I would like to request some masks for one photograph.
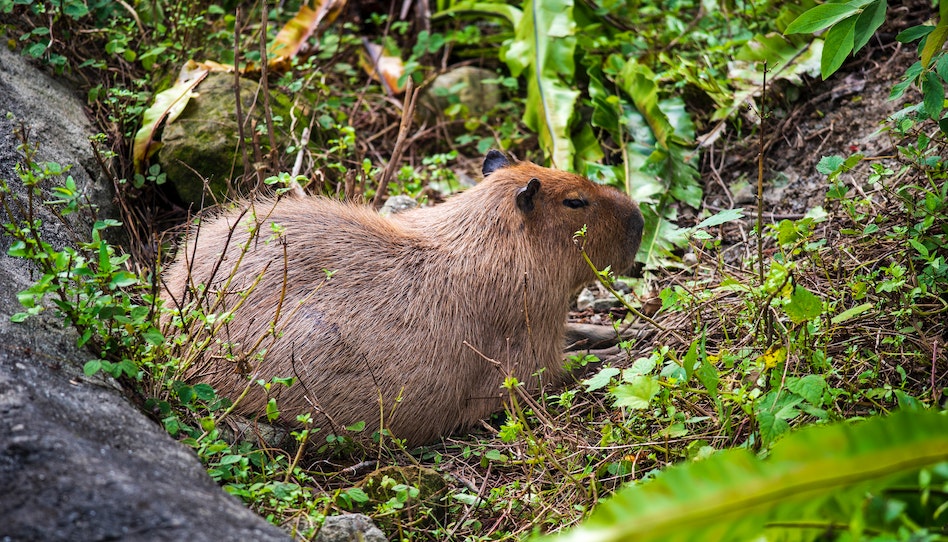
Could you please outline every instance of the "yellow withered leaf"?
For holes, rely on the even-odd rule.
[[[285,71],[289,68],[289,62],[299,51],[308,38],[322,25],[329,25],[336,19],[345,6],[347,0],[313,0],[308,4],[301,7],[299,11],[279,32],[271,43],[268,51],[270,58],[268,63],[272,70]]]
[[[399,81],[404,73],[404,66],[401,58],[391,55],[386,55],[382,46],[374,44],[363,38],[364,53],[360,59],[360,63],[367,74],[375,80],[381,82],[388,92],[392,94],[401,94],[404,90],[404,84],[399,85]]]

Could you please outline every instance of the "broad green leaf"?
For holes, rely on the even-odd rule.
[[[520,23],[523,13],[520,9],[503,3],[483,2],[471,1],[469,2],[460,2],[445,10],[436,13],[431,16],[433,21],[446,17],[454,17],[460,15],[486,16],[500,17],[506,20],[512,28],[516,28]]]
[[[537,133],[541,146],[556,167],[572,168],[574,151],[569,129],[579,91],[572,89],[570,85],[574,76],[575,24],[572,18],[572,0],[527,0],[523,6],[523,13],[514,35],[502,53],[502,58],[515,77],[524,76],[527,82],[527,93],[524,123]]]
[[[633,362],[632,366],[622,371],[623,379],[630,382],[633,376],[651,373],[656,368],[656,360],[654,356],[649,356],[647,357],[641,357]]]
[[[887,5],[886,0],[874,0],[871,4],[867,5],[857,19],[855,26],[854,43],[854,52],[860,50],[868,41],[885,20],[885,16]]]
[[[786,433],[791,428],[786,418],[778,416],[771,412],[763,411],[757,413],[757,423],[761,444],[767,446],[776,441],[778,437]]]
[[[909,238],[908,242],[912,247],[916,249],[923,258],[928,258],[930,254],[929,249],[924,245],[915,239]]]
[[[102,360],[91,360],[85,363],[83,367],[83,373],[87,376],[93,376],[101,370],[102,366]]]
[[[825,380],[821,375],[811,374],[800,378],[792,377],[787,379],[787,389],[801,397],[813,405],[818,406],[822,406],[824,393],[827,389],[827,384]]]
[[[654,73],[643,64],[631,59],[626,62],[617,81],[622,89],[632,100],[637,110],[645,119],[659,148],[667,149],[674,130],[666,115],[659,106],[657,78]]]
[[[842,156],[833,155],[831,156],[823,156],[818,163],[816,167],[817,171],[822,174],[828,175],[838,170],[843,164],[845,160]]]
[[[648,375],[637,375],[627,384],[623,384],[616,386],[610,390],[610,394],[615,398],[615,407],[626,407],[635,410],[646,409],[649,405],[651,400],[660,390],[660,385],[655,377]]]
[[[934,119],[938,119],[944,107],[945,93],[944,85],[936,73],[929,71],[922,77],[921,86],[923,97],[923,108],[928,117]]]
[[[62,9],[64,14],[74,19],[78,19],[88,14],[89,10],[85,3],[85,2],[80,1],[61,2]]]
[[[652,205],[639,205],[645,221],[642,239],[637,261],[644,262],[658,262],[663,258],[671,256],[674,249],[685,246],[688,242],[684,230],[671,222],[674,217],[663,217],[658,215]]]
[[[857,15],[841,21],[830,29],[827,33],[824,42],[823,53],[821,59],[821,76],[825,80],[838,69],[853,50],[854,44],[855,26]]]
[[[595,375],[582,381],[582,383],[586,388],[587,391],[594,391],[602,388],[608,385],[612,378],[620,374],[620,369],[611,367],[604,367]]]
[[[853,15],[859,11],[859,7],[852,2],[848,3],[829,3],[816,6],[803,13],[788,26],[785,32],[786,34],[805,33],[813,33],[829,27],[844,19]]]
[[[720,377],[717,369],[705,355],[701,360],[700,364],[696,369],[694,374],[697,378],[707,390],[711,398],[717,402],[719,387]]]
[[[212,386],[205,384],[201,383],[194,386],[192,390],[195,396],[199,399],[203,401],[210,401],[214,400],[218,396]]]
[[[583,524],[561,535],[542,538],[559,542],[616,542],[628,540],[639,542],[673,542],[697,540],[739,541],[762,540],[767,524],[806,521],[828,524],[846,519],[863,507],[867,492],[878,494],[905,475],[948,459],[948,417],[933,411],[898,412],[886,418],[878,417],[854,424],[846,423],[810,427],[789,434],[774,445],[768,457],[762,460],[746,449],[730,449],[698,462],[686,462],[667,469],[649,481],[622,489],[597,507]]]
[[[159,346],[163,343],[165,339],[162,333],[156,328],[152,326],[148,328],[148,330],[142,334],[143,339],[148,343],[155,346]]]
[[[802,286],[796,285],[790,297],[790,301],[783,306],[784,310],[790,318],[793,323],[798,324],[817,317],[822,313],[822,300]]]

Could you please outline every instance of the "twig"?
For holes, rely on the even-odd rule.
[[[236,100],[235,108],[239,139],[238,143],[241,153],[244,177],[250,173],[250,165],[246,145],[244,129],[244,119],[242,108],[239,61],[240,47],[239,39],[241,31],[240,25],[241,17],[241,8],[237,5],[235,19],[234,42],[234,89]]]
[[[766,106],[767,64],[765,60],[762,79],[760,115],[760,125],[758,135],[759,150],[758,157],[757,202],[757,249],[759,280],[759,284],[763,287],[765,279],[764,268],[763,237],[763,207],[764,203],[763,190],[764,163],[765,149],[764,141],[765,137]],[[771,342],[774,331],[770,312],[765,307],[763,312],[767,343]]]
[[[277,146],[274,131],[270,101],[268,75],[268,57],[266,40],[267,38],[267,24],[268,20],[267,7],[267,2],[263,2],[261,18],[260,45],[261,65],[260,86],[262,89],[264,100],[264,112],[270,149],[267,154],[270,159],[270,166],[274,170],[273,157],[276,152]]]
[[[381,207],[382,201],[387,189],[387,186],[393,176],[406,146],[408,129],[410,129],[419,91],[421,89],[415,89],[410,76],[407,80],[399,130],[392,155],[381,177],[373,202],[375,208]]]

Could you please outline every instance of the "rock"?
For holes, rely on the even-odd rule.
[[[316,537],[314,542],[387,542],[385,535],[375,525],[370,518],[362,514],[347,514],[327,517]]]
[[[577,309],[580,311],[584,311],[593,307],[594,302],[596,301],[596,297],[594,293],[588,288],[584,288],[580,293],[577,298]]]
[[[42,314],[21,324],[10,323],[10,315],[21,310],[15,295],[37,278],[27,263],[5,255],[12,239],[0,234],[0,541],[137,540],[150,541],[289,540],[288,536],[227,495],[211,480],[192,451],[175,440],[126,400],[113,380],[101,378],[89,379],[82,375],[81,365],[92,356],[76,347],[76,335],[51,314]],[[41,142],[41,159],[77,165],[70,173],[108,215],[109,185],[101,183],[86,137],[93,131],[82,114],[83,104],[55,80],[30,67],[23,59],[0,47],[0,177],[9,181],[15,198],[23,190],[12,170],[18,158],[12,123],[5,117],[7,110],[31,127],[32,138]],[[66,227],[41,211],[44,237],[58,247],[70,240]]]
[[[422,96],[418,114],[427,122],[433,122],[447,109],[456,103],[466,109],[464,118],[478,117],[489,112],[502,101],[502,92],[499,83],[486,81],[498,78],[498,74],[490,70],[471,66],[462,66],[442,74],[435,78]]]
[[[396,195],[388,198],[385,203],[379,211],[381,215],[385,216],[405,211],[411,209],[415,208],[419,205],[414,199],[406,195]]]
[[[191,98],[181,115],[173,122],[166,125],[161,137],[162,145],[157,156],[158,162],[182,200],[200,206],[205,192],[203,178],[207,179],[210,193],[220,200],[227,192],[228,181],[243,175],[243,163],[239,145],[239,132],[237,122],[233,74],[215,72],[209,74],[196,88],[197,95]],[[264,126],[265,120],[262,111],[263,99],[256,97],[258,82],[241,78],[242,116],[253,118],[258,126]],[[289,120],[289,97],[271,90],[270,102],[275,114]],[[247,122],[244,129],[245,138],[252,134],[251,122]],[[277,131],[278,141],[285,139],[285,134]],[[263,146],[268,138],[265,136],[260,138]],[[208,204],[214,200],[207,198]]]
[[[597,298],[593,303],[593,307],[594,311],[599,312],[606,312],[613,308],[620,306],[622,303],[610,294],[608,294],[608,297]]]
[[[584,311],[591,308],[594,312],[607,312],[612,308],[620,306],[621,302],[614,297],[609,291],[597,284],[594,290],[590,288],[584,288],[577,297],[577,310]],[[628,285],[619,281],[614,284],[614,289],[621,293],[627,293],[629,290]]]

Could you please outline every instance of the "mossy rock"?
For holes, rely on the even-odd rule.
[[[486,69],[470,66],[461,66],[436,77],[422,95],[418,112],[420,117],[427,122],[435,122],[439,114],[456,103],[466,108],[465,118],[475,118],[490,112],[500,104],[503,98],[503,93],[499,84],[492,81],[498,78],[497,73]]]
[[[212,195],[219,200],[226,196],[229,181],[244,174],[239,141],[233,74],[215,72],[210,74],[196,87],[196,95],[191,98],[181,115],[173,122],[165,126],[161,139],[162,146],[158,153],[158,162],[182,200],[187,203],[201,204],[203,195]],[[245,119],[249,117],[259,126],[264,126],[263,97],[257,97],[258,82],[240,78],[241,112]],[[270,102],[273,115],[288,119],[291,105],[291,99],[280,92],[270,91]],[[277,145],[284,147],[290,142],[286,130],[276,128]],[[248,151],[252,155],[249,144],[252,133],[251,122],[246,122],[244,132],[248,139]],[[260,138],[264,154],[269,150],[265,136]],[[204,178],[208,180],[209,194],[205,194]]]

